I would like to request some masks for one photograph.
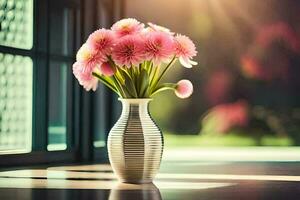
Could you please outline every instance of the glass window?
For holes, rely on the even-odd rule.
[[[2,53],[0,53],[0,153],[30,152],[32,147],[32,100],[33,66],[32,58],[22,56]],[[33,0],[0,0],[0,45],[10,47],[25,49],[31,49],[33,44]]]
[[[66,62],[51,61],[49,69],[49,92],[48,99],[49,97],[48,106],[48,144],[47,149],[51,151],[54,150],[63,150],[67,148],[66,142],[67,124],[67,75],[69,66]]]
[[[32,131],[32,97],[33,65],[32,60],[28,57],[0,53],[0,153],[6,153],[29,152],[31,151]]]
[[[31,49],[33,44],[33,0],[0,0],[0,45],[18,48],[25,49]]]

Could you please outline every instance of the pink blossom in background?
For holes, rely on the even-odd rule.
[[[98,65],[103,62],[106,58],[101,54],[99,54],[95,51],[92,50],[87,44],[83,44],[81,48],[78,51],[76,57],[76,61],[82,63],[82,65],[83,65],[91,71]]]
[[[270,25],[264,26],[259,30],[253,42],[249,47],[248,51],[243,55],[242,55],[240,60],[242,73],[248,78],[258,79],[259,80],[270,81],[275,79],[288,80],[288,76],[290,63],[290,59],[286,51],[286,49],[298,55],[300,54],[300,37],[287,23],[283,22],[277,22]],[[274,45],[276,45],[281,48],[274,48]]]
[[[112,66],[111,66],[109,62],[105,62],[101,64],[99,68],[101,74],[103,74],[105,76],[111,76],[115,74],[116,70],[116,68]]]
[[[245,76],[249,78],[252,78],[260,80],[269,81],[276,79],[287,80],[288,74],[289,64],[290,64],[289,60],[286,56],[285,54],[281,53],[271,58],[267,57],[264,59],[262,59],[256,56],[249,55],[245,55],[241,57],[241,63],[242,71]]]
[[[192,83],[188,80],[187,80],[183,79],[185,80],[181,80],[177,83],[177,87],[175,88],[175,92],[176,96],[178,96],[180,98],[186,98],[190,97],[193,92],[193,87]]]
[[[175,53],[179,58],[179,60],[182,65],[187,68],[192,68],[192,65],[197,65],[197,62],[191,60],[197,53],[195,45],[187,36],[181,35],[177,35],[175,38],[174,47],[175,45]]]
[[[104,55],[105,56],[106,56],[111,53],[111,50],[114,44],[115,37],[114,36],[113,32],[110,30],[103,29],[99,29],[91,34],[87,40],[87,44],[91,49],[92,50]]]
[[[138,65],[145,59],[144,48],[144,42],[140,36],[136,35],[128,35],[118,39],[112,53],[112,57],[116,64],[122,66],[130,67],[133,65],[137,66]]]
[[[152,31],[154,32],[148,32],[145,41],[145,50],[144,48],[146,59],[149,60],[153,61],[154,65],[157,65],[162,62],[169,62],[172,56],[174,51],[173,44],[172,35],[171,37],[168,33]]]
[[[203,120],[203,124],[204,130],[206,125],[210,124],[212,129],[211,132],[213,131],[216,133],[225,133],[235,127],[243,127],[247,125],[249,120],[248,111],[248,105],[245,101],[241,100],[238,101],[234,103],[222,104],[216,106],[212,108],[204,118]]]
[[[264,26],[260,29],[257,36],[255,40],[255,42],[265,48],[272,44],[275,41],[279,39],[283,40],[292,51],[300,53],[300,38],[294,30],[286,23],[280,21],[270,25]]]
[[[230,93],[233,83],[233,76],[229,70],[224,69],[220,69],[214,70],[208,77],[208,79],[204,85],[204,92],[206,100],[208,101],[210,105],[215,105],[219,103],[224,102]]]
[[[97,88],[98,84],[98,79],[96,78],[92,75],[92,69],[91,69],[84,65],[84,63],[80,62],[75,62],[73,65],[73,73],[76,78],[77,79],[78,79],[80,85],[81,85],[88,91],[92,89],[94,92]]]
[[[250,78],[254,78],[268,80],[271,78],[268,74],[258,62],[254,57],[250,56],[243,55],[241,59],[241,65],[243,73],[246,77]]]
[[[119,21],[114,24],[113,25],[111,29],[115,33],[117,37],[122,37],[128,35],[140,34],[143,30],[144,26],[145,25],[141,23],[135,19],[131,18],[126,18],[128,19],[123,19]]]

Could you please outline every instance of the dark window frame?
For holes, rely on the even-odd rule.
[[[51,60],[59,61],[74,62],[75,58],[75,52],[86,39],[90,33],[100,27],[107,27],[122,16],[123,4],[123,0],[34,0],[33,39],[33,48],[29,50],[0,46],[0,52],[32,57],[33,63],[33,121],[32,126],[33,130],[32,135],[32,152],[19,154],[4,154],[0,155],[0,167],[48,164],[52,164],[96,161],[101,162],[107,162],[107,152],[105,147],[94,148],[93,143],[95,131],[101,130],[93,130],[94,125],[97,121],[102,120],[103,127],[101,133],[106,138],[107,134],[115,119],[114,110],[114,104],[116,97],[112,92],[100,85],[102,92],[86,92],[78,84],[72,74],[71,65],[68,70],[67,85],[67,150],[47,151],[48,139],[48,116],[49,64]],[[72,56],[67,56],[50,53],[49,43],[50,39],[49,30],[50,2],[62,6],[70,6],[74,11],[76,20],[74,29],[75,33]],[[94,100],[102,94],[100,98],[104,101],[98,109],[105,118],[99,120],[99,116],[95,116],[93,106],[98,103]]]

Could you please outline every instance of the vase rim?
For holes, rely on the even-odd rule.
[[[118,98],[118,100],[122,102],[135,103],[140,103],[144,102],[145,103],[149,102],[153,100],[152,98]]]

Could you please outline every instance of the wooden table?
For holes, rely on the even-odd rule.
[[[138,185],[118,183],[108,164],[75,165],[71,166],[45,167],[4,171],[0,172],[0,200],[25,200],[29,199],[40,200],[65,200],[69,199],[73,200],[77,199],[98,200],[140,200],[144,199],[183,200],[197,199],[202,200],[213,200],[217,199],[226,200],[251,200],[280,199],[284,200],[289,199],[300,199],[300,164],[297,162],[232,162],[225,161],[219,162],[207,162],[195,159],[169,160],[166,159],[162,164],[160,172],[157,176],[153,184]]]

